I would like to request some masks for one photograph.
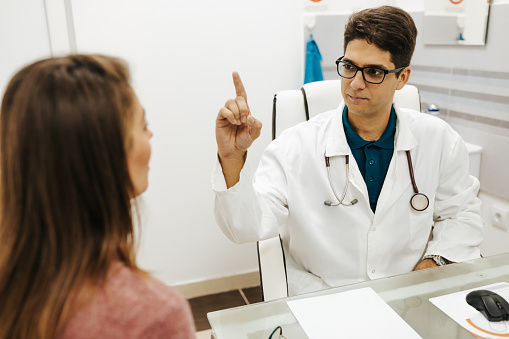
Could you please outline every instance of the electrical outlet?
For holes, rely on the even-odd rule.
[[[491,211],[491,221],[494,226],[502,230],[507,231],[509,227],[509,209],[496,206],[492,206]]]

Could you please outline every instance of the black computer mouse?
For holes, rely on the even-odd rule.
[[[488,290],[477,290],[469,293],[466,297],[467,303],[473,307],[485,316],[488,321],[493,322],[497,322],[505,320],[509,320],[509,303],[502,297],[496,293]]]

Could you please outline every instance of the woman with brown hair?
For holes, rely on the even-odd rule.
[[[10,81],[2,101],[0,125],[0,338],[195,338],[194,325],[188,302],[172,289],[140,270],[136,265],[132,208],[132,200],[147,189],[151,133],[145,122],[145,112],[130,85],[127,67],[118,59],[95,55],[72,55],[38,61],[20,70]]]

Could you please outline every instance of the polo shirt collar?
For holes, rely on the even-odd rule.
[[[329,157],[344,155],[347,155],[351,153],[350,148],[347,141],[343,124],[342,113],[345,107],[344,101],[342,101],[339,107],[336,109],[327,129],[327,137],[325,154]],[[404,151],[412,149],[417,146],[418,143],[411,130],[409,118],[409,114],[393,104],[393,108],[396,114],[396,130],[394,144],[395,151]]]
[[[352,150],[362,148],[369,144],[374,145],[380,148],[387,149],[394,149],[394,139],[396,128],[396,115],[394,107],[391,107],[391,111],[389,120],[385,130],[379,139],[375,141],[369,141],[365,140],[358,135],[353,128],[349,122],[348,115],[348,109],[346,105],[345,105],[342,116],[342,120],[344,128],[346,138],[349,145]]]

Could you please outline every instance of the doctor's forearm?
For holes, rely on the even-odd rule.
[[[227,188],[230,188],[237,184],[240,179],[240,173],[244,165],[246,157],[247,152],[240,156],[222,157],[218,154],[218,158],[221,165]]]

